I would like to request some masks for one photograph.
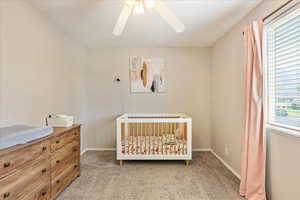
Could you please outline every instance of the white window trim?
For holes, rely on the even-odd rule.
[[[278,125],[268,124],[267,122],[266,127],[268,129],[274,131],[277,133],[286,135],[295,137],[300,138],[300,134],[299,131],[291,129]]]
[[[266,128],[270,130],[274,130],[277,133],[295,137],[300,138],[300,128],[292,127],[287,125],[279,124],[272,122],[269,121],[269,99],[268,95],[269,81],[268,68],[269,67],[264,64],[263,65],[264,81],[264,116],[266,127]],[[300,7],[300,0],[296,0],[289,5],[279,11],[271,17],[267,19],[264,23],[266,27],[273,22],[284,17]],[[263,44],[264,42],[263,55],[264,53],[263,59],[263,63],[266,63],[267,61],[267,56],[264,56],[267,54],[266,41],[265,39],[264,40]],[[267,28],[265,28],[264,34],[264,39],[267,36],[267,31],[266,33]]]

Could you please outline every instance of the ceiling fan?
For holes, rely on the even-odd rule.
[[[174,14],[162,1],[163,0],[125,0],[125,3],[122,10],[117,22],[115,26],[113,31],[113,35],[118,36],[122,34],[128,19],[131,14],[141,14],[145,13],[145,10],[149,9],[155,9],[159,14],[175,31],[176,32],[184,32],[185,28],[184,24],[177,18]]]

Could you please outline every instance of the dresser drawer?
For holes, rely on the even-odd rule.
[[[67,132],[64,132],[62,135],[56,136],[51,139],[51,151],[53,152],[63,147],[69,143],[70,143],[74,140],[78,140],[79,141],[80,134],[79,129],[73,129]]]
[[[75,161],[76,161],[79,166],[79,159],[78,159],[80,155],[79,150],[80,149],[79,142],[78,140],[72,140],[74,141],[68,144],[64,147],[52,153],[51,160],[51,174],[52,178],[54,178],[60,175],[64,170],[66,168],[70,165],[73,165]]]
[[[47,185],[43,187],[38,188],[36,191],[34,191],[23,199],[21,200],[51,200],[50,184]]]
[[[49,188],[50,184],[50,163],[49,159],[45,159],[45,160],[34,162],[22,169],[18,169],[15,173],[4,178],[0,180],[0,200],[18,200],[30,198],[30,196],[36,197],[40,196],[33,191],[40,193],[43,188]],[[41,193],[40,200],[47,197],[47,191],[49,194],[49,189],[46,189],[45,193]]]
[[[66,167],[61,173],[59,176],[53,177],[52,176],[51,183],[51,197],[54,199],[59,194],[63,191],[64,191],[67,186],[80,174],[80,168],[79,170],[78,160],[75,160],[67,166]]]
[[[0,156],[0,178],[1,178],[8,175],[12,173],[18,169],[24,166],[28,163],[35,160],[49,157],[50,155],[50,140],[46,140],[41,142],[30,145],[20,149],[17,149],[11,152],[1,155]]]

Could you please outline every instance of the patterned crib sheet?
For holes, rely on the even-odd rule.
[[[169,135],[155,136],[127,136],[122,142],[122,153],[126,155],[186,155],[187,153],[187,145],[186,140],[176,138],[174,134],[167,134]]]

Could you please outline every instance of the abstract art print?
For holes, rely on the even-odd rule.
[[[165,92],[165,72],[164,59],[160,58],[151,58],[135,57],[131,57],[130,60],[130,66],[131,88],[131,92],[136,93],[158,93]]]

